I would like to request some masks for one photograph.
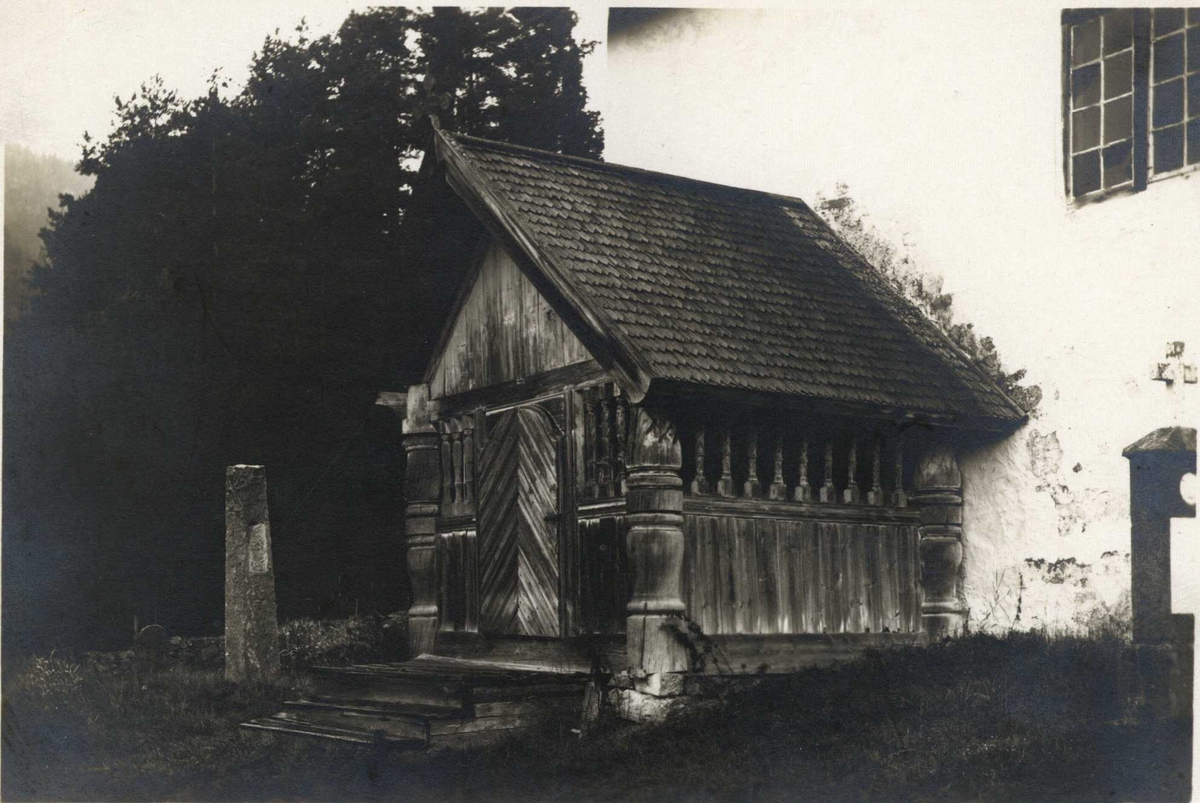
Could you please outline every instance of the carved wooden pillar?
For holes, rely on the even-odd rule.
[[[783,437],[781,431],[776,431],[774,441],[774,472],[768,495],[771,500],[785,500],[787,496],[787,487],[784,481],[783,472]]]
[[[833,445],[832,441],[827,441],[825,446],[824,455],[824,483],[820,490],[820,501],[825,503],[837,501],[837,496],[836,489],[833,482]]]
[[[711,491],[705,473],[705,432],[704,427],[701,423],[697,428],[695,435],[695,474],[691,484],[690,490],[693,495],[706,495]]]
[[[758,431],[752,426],[747,429],[747,445],[746,449],[747,465],[747,478],[743,487],[743,496],[747,498],[756,498],[762,496],[762,490],[758,475],[757,457],[758,439]]]
[[[861,502],[860,490],[856,481],[857,467],[857,441],[852,439],[849,447],[848,458],[848,477],[847,486],[843,492],[844,502],[847,504],[857,504]]]
[[[719,434],[721,454],[721,475],[717,484],[717,495],[723,497],[734,497],[733,481],[731,473],[731,435],[729,427],[722,427]]]
[[[412,601],[407,614],[409,656],[415,657],[432,649],[438,618],[435,570],[435,524],[439,509],[438,498],[442,483],[442,461],[439,452],[439,434],[431,422],[428,385],[410,386],[407,395],[407,411],[403,426],[403,439],[406,456],[405,486],[406,508],[405,528],[407,566],[411,584]]]
[[[912,503],[921,512],[919,526],[921,574],[923,590],[922,618],[924,630],[932,640],[961,634],[965,618],[965,611],[958,595],[959,570],[962,560],[962,478],[952,450],[946,443],[932,444],[922,456],[917,468]]]
[[[633,578],[633,595],[627,607],[627,663],[631,669],[651,673],[685,671],[688,667],[686,650],[676,637],[677,629],[671,620],[682,615],[685,609],[682,597],[682,568],[684,551],[682,480],[679,473],[682,462],[681,449],[673,422],[659,411],[634,406],[630,411],[630,430],[628,444],[627,551]]]

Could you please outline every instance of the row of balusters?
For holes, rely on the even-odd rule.
[[[796,483],[792,485],[785,481],[784,470],[785,439],[781,430],[765,435],[752,426],[746,430],[744,457],[746,481],[736,488],[732,468],[731,431],[729,427],[716,427],[714,433],[715,447],[720,452],[720,473],[715,482],[710,482],[706,468],[706,427],[700,424],[692,432],[694,463],[693,477],[688,489],[695,496],[758,498],[780,501],[906,506],[908,498],[903,486],[904,466],[903,444],[897,439],[892,450],[893,472],[890,493],[882,487],[881,470],[884,454],[882,438],[850,439],[821,438],[823,466],[809,468],[810,438],[803,437],[798,445]],[[766,484],[761,480],[759,470],[759,448],[773,448],[773,473]],[[833,471],[835,443],[846,448],[846,471],[843,482],[838,483]],[[859,459],[870,460],[870,486],[864,489],[859,482]]]
[[[613,384],[589,388],[582,391],[583,411],[583,452],[580,457],[583,495],[585,500],[607,499],[623,496],[625,491],[625,460],[629,421],[628,401]]]
[[[885,455],[881,438],[845,439],[823,438],[816,444],[822,448],[823,466],[809,466],[810,440],[804,437],[799,444],[798,470],[794,486],[784,481],[784,436],[780,430],[765,436],[752,427],[746,431],[744,455],[747,480],[735,486],[732,469],[730,426],[713,427],[714,448],[720,450],[720,476],[711,482],[706,471],[706,427],[700,424],[691,431],[694,468],[688,490],[693,495],[850,504],[907,506],[908,497],[903,487],[904,455],[902,442],[896,440],[888,456],[892,461],[891,488],[885,492],[881,480],[881,465]],[[629,413],[627,402],[611,385],[583,390],[583,451],[581,465],[583,497],[589,501],[624,496]],[[759,476],[759,448],[774,448],[773,474],[766,483]],[[846,475],[840,483],[834,475],[834,447],[846,449]],[[863,488],[858,484],[859,460],[870,461],[870,486]]]
[[[475,460],[475,423],[473,415],[455,419],[443,420],[437,424],[441,438],[442,516],[470,515],[475,512],[476,489],[474,464]]]

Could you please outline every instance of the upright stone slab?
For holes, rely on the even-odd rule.
[[[225,594],[225,674],[227,679],[237,682],[268,679],[278,675],[280,666],[277,617],[265,470],[263,466],[235,465],[226,468],[226,571]]]

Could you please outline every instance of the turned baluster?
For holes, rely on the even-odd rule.
[[[756,498],[762,496],[762,490],[758,475],[757,457],[758,451],[758,434],[756,429],[752,426],[747,429],[747,478],[743,487],[743,496],[747,498]]]
[[[695,435],[695,474],[690,487],[691,495],[706,495],[710,493],[710,487],[705,475],[704,459],[705,455],[705,431],[703,425],[698,425]]]
[[[616,438],[614,468],[613,466],[615,491],[623,496],[626,492],[626,473],[625,456],[627,441],[627,431],[626,420],[627,402],[624,396],[619,396],[614,400],[615,410],[615,430]]]
[[[583,458],[584,474],[584,497],[588,499],[595,499],[598,495],[598,489],[596,480],[597,426],[595,412],[595,403],[592,389],[588,389],[583,392],[584,424],[584,454]]]
[[[784,481],[783,472],[783,439],[782,432],[777,431],[774,440],[774,475],[769,490],[769,498],[773,500],[785,500],[787,496],[787,487]]]
[[[468,512],[474,512],[475,489],[474,484],[474,457],[475,449],[473,436],[474,432],[473,426],[469,423],[465,425],[462,433],[463,479],[461,501]]]
[[[857,464],[857,440],[851,440],[848,453],[848,482],[843,494],[843,499],[846,504],[858,504],[861,500],[860,491],[856,480]]]
[[[721,475],[717,484],[717,495],[724,497],[731,497],[735,496],[731,468],[731,435],[728,427],[722,427],[719,434],[721,453]]]
[[[824,459],[824,483],[820,490],[820,501],[826,503],[837,502],[837,494],[833,479],[833,445],[832,441],[827,441],[825,446]]]
[[[451,441],[454,481],[455,495],[455,507],[460,513],[465,498],[464,477],[464,452],[462,436],[459,422],[453,421],[451,432]]]
[[[447,506],[452,506],[454,501],[454,489],[453,460],[451,438],[448,422],[441,422],[440,427],[440,451],[442,471],[442,505]]]
[[[892,495],[892,505],[896,507],[906,507],[908,502],[907,495],[903,486],[904,462],[903,451],[903,442],[897,437],[895,451],[894,480],[894,487]]]
[[[872,487],[868,494],[868,504],[876,506],[881,506],[885,504],[885,495],[881,486],[881,453],[882,449],[880,437],[876,436],[873,442],[872,461]]]
[[[799,474],[797,486],[794,491],[793,496],[794,501],[801,502],[811,502],[813,499],[813,490],[809,482],[808,471],[808,461],[809,443],[807,438],[804,438],[801,445],[799,457]]]
[[[598,444],[597,479],[600,495],[605,498],[609,498],[614,495],[612,465],[612,400],[608,398],[602,398],[598,406],[598,412],[600,427]]]

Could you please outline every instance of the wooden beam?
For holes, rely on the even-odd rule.
[[[593,359],[523,378],[443,397],[438,400],[440,414],[444,416],[456,416],[480,407],[493,408],[531,400],[567,389],[608,379],[612,376]]]

